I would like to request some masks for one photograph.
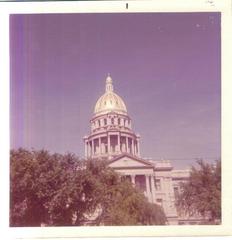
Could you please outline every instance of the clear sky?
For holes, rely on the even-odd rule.
[[[142,13],[118,14],[114,13],[102,14],[56,14],[12,15],[10,19],[11,92],[11,148],[21,147],[39,149],[45,148],[53,152],[73,152],[80,156],[84,156],[83,136],[90,133],[89,121],[93,115],[94,106],[98,98],[104,93],[106,76],[109,71],[113,80],[115,92],[122,97],[127,106],[128,112],[132,119],[133,129],[141,135],[141,153],[143,157],[149,157],[155,159],[172,159],[174,166],[183,167],[193,162],[195,158],[201,157],[210,161],[220,157],[221,146],[220,131],[221,92],[220,65],[220,13]]]

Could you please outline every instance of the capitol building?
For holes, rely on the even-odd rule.
[[[126,178],[136,187],[142,191],[147,198],[149,202],[158,204],[162,206],[167,218],[168,224],[195,224],[199,223],[199,218],[186,216],[185,214],[179,212],[176,207],[176,201],[178,194],[180,191],[180,182],[184,182],[188,179],[190,172],[189,170],[175,170],[169,160],[162,160],[158,161],[143,159],[140,152],[140,135],[134,132],[132,126],[132,120],[128,114],[126,105],[120,96],[115,93],[111,76],[109,74],[106,79],[105,88],[105,92],[96,102],[92,119],[90,120],[91,130],[89,135],[84,137],[85,151],[85,158],[98,159],[107,159],[108,165],[118,173]]]

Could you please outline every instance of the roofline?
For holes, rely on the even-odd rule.
[[[158,167],[156,168],[155,166],[155,171],[159,172],[158,171],[160,172],[163,171],[168,171],[166,170],[170,171],[174,168],[172,166],[170,167]]]
[[[99,132],[93,133],[87,136],[88,138],[86,139],[90,140],[89,139],[98,135],[104,134],[108,135],[107,134],[111,135],[109,134],[112,133],[119,132],[123,134],[128,134],[128,135],[137,137],[137,136],[136,134],[132,132],[128,132],[124,130],[123,131],[115,129],[116,130],[108,130],[108,132],[104,132],[103,130],[103,132]],[[86,136],[84,136],[83,138],[84,140]]]
[[[130,166],[126,167],[110,167],[116,170],[131,169],[151,169],[154,167],[152,166]]]
[[[137,161],[145,164],[150,167],[155,168],[154,165],[151,164],[151,163],[144,160],[140,158],[130,154],[126,153],[123,153],[117,156],[113,159],[110,161],[109,160],[109,164],[110,164],[116,161],[124,156],[126,156],[133,159]]]
[[[127,112],[120,110],[122,113],[116,112],[118,111],[103,110],[102,109],[102,113],[100,112],[96,113],[98,114],[94,113],[94,114],[90,121],[91,123],[91,121],[101,117],[105,115],[111,114],[115,114],[125,117],[129,118],[131,121],[131,119]],[[103,111],[109,111],[107,112],[103,113],[105,112]]]

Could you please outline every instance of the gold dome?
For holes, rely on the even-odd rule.
[[[108,77],[106,79],[106,90],[104,94],[99,98],[95,106],[94,112],[96,116],[97,115],[104,114],[113,111],[122,114],[127,114],[127,111],[126,106],[124,102],[121,97],[120,97],[115,93],[113,92],[113,88],[112,79],[109,74]]]

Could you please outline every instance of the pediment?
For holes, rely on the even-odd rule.
[[[120,156],[119,156],[113,159],[109,164],[110,167],[115,168],[153,168],[153,165],[146,161],[142,159],[134,157],[129,155],[125,154]]]

